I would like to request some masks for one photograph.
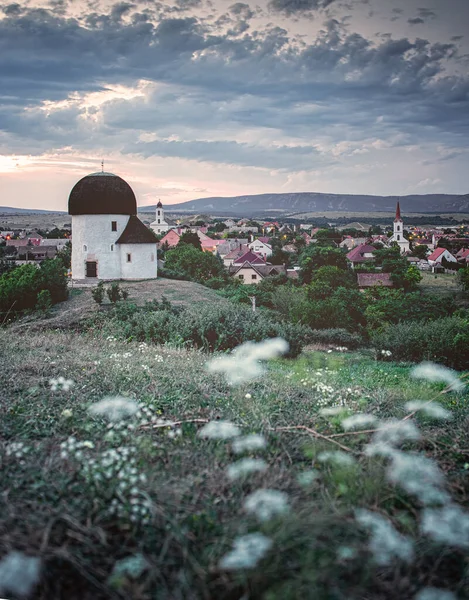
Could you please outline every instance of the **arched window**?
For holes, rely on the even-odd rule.
[[[160,210],[158,210],[158,216],[160,216],[161,212],[160,214]]]
[[[400,241],[400,235],[397,235],[397,241]]]
[[[83,245],[83,251],[86,252],[87,252],[87,245]]]
[[[159,218],[157,222],[158,222],[159,225],[160,223],[160,219]]]

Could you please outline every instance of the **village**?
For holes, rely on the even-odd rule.
[[[242,218],[238,220],[203,216],[174,216],[158,201],[153,222],[144,212],[143,219],[138,218],[135,194],[129,184],[117,175],[102,171],[85,176],[77,182],[70,193],[69,208],[71,222],[59,227],[52,223],[41,230],[0,228],[2,272],[13,265],[36,264],[70,252],[69,277],[79,283],[93,283],[93,279],[106,280],[135,280],[153,278],[164,273],[167,253],[186,242],[203,252],[217,257],[227,275],[245,285],[257,285],[266,278],[281,276],[297,280],[300,273],[300,256],[310,246],[337,248],[345,254],[349,268],[357,275],[358,288],[379,287],[393,287],[392,269],[389,273],[376,260],[376,252],[385,249],[397,248],[409,265],[421,271],[454,274],[469,264],[469,226],[464,224],[453,227],[442,226],[420,227],[405,224],[399,201],[393,222],[383,220],[381,225],[368,225],[358,222],[335,227],[333,222],[319,227],[313,223],[270,221]]]

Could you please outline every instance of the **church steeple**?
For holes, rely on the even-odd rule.
[[[397,202],[396,211],[395,222],[400,221],[402,221],[400,209],[400,204],[398,200]]]

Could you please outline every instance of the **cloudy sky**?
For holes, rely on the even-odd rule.
[[[469,192],[469,1],[461,0],[253,0],[248,3],[225,0],[21,0],[17,3],[0,2],[0,205],[66,210],[69,191],[79,178],[102,167],[120,175],[133,186],[140,206],[155,203],[159,197],[166,204],[203,197],[272,192],[310,191],[365,194],[462,193]]]

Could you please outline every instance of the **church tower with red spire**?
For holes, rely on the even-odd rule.
[[[396,208],[396,215],[394,221],[394,227],[393,234],[392,238],[390,238],[389,242],[396,242],[400,248],[402,253],[408,252],[410,249],[409,242],[404,236],[404,226],[403,221],[401,216],[400,205],[398,200]]]

